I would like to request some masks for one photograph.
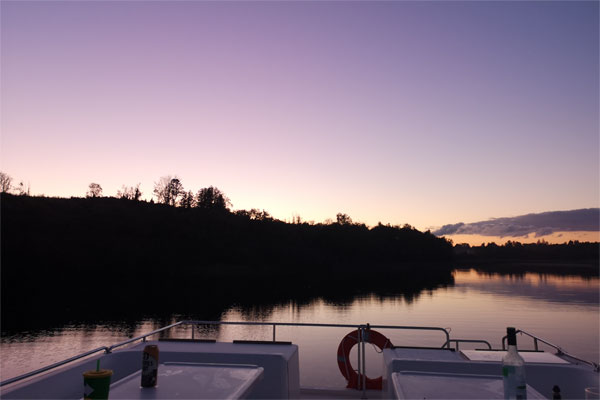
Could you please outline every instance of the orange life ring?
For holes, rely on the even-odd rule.
[[[342,375],[348,380],[347,388],[362,389],[362,374],[357,373],[350,363],[350,352],[353,346],[360,342],[359,337],[359,330],[355,330],[346,335],[339,344],[337,354],[338,366]],[[394,347],[389,339],[380,333],[370,329],[364,330],[364,341],[375,345],[381,349]],[[366,389],[382,390],[382,377],[380,377],[373,379],[366,377]]]

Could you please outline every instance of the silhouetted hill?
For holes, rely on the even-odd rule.
[[[3,320],[6,314],[53,304],[57,307],[86,308],[105,301],[109,307],[128,307],[143,303],[163,304],[175,301],[197,303],[203,299],[212,302],[226,302],[236,298],[280,298],[321,293],[329,295],[336,293],[347,295],[357,291],[416,291],[451,281],[452,245],[445,240],[407,226],[403,228],[380,225],[370,229],[361,224],[291,224],[269,218],[255,219],[252,213],[231,213],[226,210],[176,207],[114,198],[56,198],[17,196],[3,193],[1,197],[2,295]]]

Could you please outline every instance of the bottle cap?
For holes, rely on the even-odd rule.
[[[507,333],[508,345],[511,345],[516,346],[516,329],[513,327],[507,327]]]

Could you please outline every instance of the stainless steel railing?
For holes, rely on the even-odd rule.
[[[5,380],[0,382],[0,386],[2,386],[25,379],[32,376],[36,375],[74,361],[102,351],[106,351],[109,347],[103,346],[86,352],[44,367],[30,372],[22,375]]]
[[[559,346],[551,343],[537,336],[522,330],[518,329],[515,332],[528,336],[533,339],[534,344],[534,348],[537,352],[539,349],[539,341],[553,348],[557,351],[557,355],[564,355],[577,361],[584,363],[593,367],[595,372],[600,372],[600,366],[596,363],[581,359],[574,356],[568,353]],[[502,338],[502,349],[506,351],[506,342],[507,340],[507,335]]]
[[[203,325],[245,325],[268,326],[273,326],[273,341],[276,341],[276,326],[283,326],[325,327],[348,328],[358,329],[362,327],[366,329],[374,328],[379,329],[416,330],[432,330],[445,332],[446,340],[445,344],[449,339],[449,333],[446,328],[434,327],[410,326],[376,325],[364,324],[334,324],[312,323],[297,323],[275,322],[241,322],[219,321],[184,320],[180,322],[184,324]]]
[[[181,321],[174,324],[152,331],[148,333],[116,344],[111,346],[103,346],[77,355],[30,372],[0,382],[0,387],[5,385],[25,379],[69,363],[86,357],[99,352],[103,351],[107,354],[112,352],[113,349],[140,340],[146,341],[147,336],[148,337],[182,324]]]
[[[492,351],[492,347],[491,345],[488,341],[484,340],[463,339],[449,339],[447,343],[449,348],[449,343],[456,343],[456,350],[459,350],[459,344],[462,343],[481,343],[487,345],[488,349]]]
[[[132,343],[136,341],[141,340],[145,342],[147,337],[152,336],[158,333],[168,330],[172,329],[174,327],[184,324],[184,321],[180,321],[175,323],[155,330],[143,335],[138,336],[134,338],[129,339],[107,347],[106,353],[111,353],[113,349]]]

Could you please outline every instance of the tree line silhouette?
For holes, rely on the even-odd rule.
[[[265,210],[230,210],[230,201],[218,188],[210,187],[199,190],[191,202],[179,195],[177,204],[172,194],[161,198],[161,202],[135,201],[135,190],[129,190],[134,196],[117,198],[92,195],[85,198],[53,198],[1,193],[0,200],[2,217],[1,232],[1,293],[3,321],[32,313],[63,312],[71,313],[73,309],[90,310],[100,307],[135,309],[143,303],[197,307],[210,304],[271,298],[293,298],[318,294],[331,296],[370,292],[415,292],[451,282],[452,245],[448,241],[406,225],[402,227],[381,224],[370,228],[341,213],[336,216],[336,221],[324,224],[288,223],[275,219]]]
[[[473,267],[479,270],[511,272],[518,273],[527,272],[549,272],[569,275],[574,274],[582,276],[599,276],[600,246],[597,242],[587,242],[571,241],[561,244],[551,244],[544,240],[539,240],[535,243],[521,243],[517,241],[508,241],[503,245],[498,245],[493,242],[476,246],[471,246],[467,244],[458,244],[454,246],[455,258],[455,266]]]
[[[600,247],[597,243],[573,241],[572,240],[563,244],[551,244],[544,240],[539,240],[535,243],[524,243],[509,240],[503,245],[498,245],[493,242],[476,246],[471,246],[468,244],[456,244],[455,251],[458,260],[473,260],[479,262],[486,260],[544,260],[593,262],[597,263],[600,255]]]

